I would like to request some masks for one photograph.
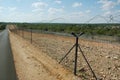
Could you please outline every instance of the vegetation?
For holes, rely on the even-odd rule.
[[[29,28],[41,30],[45,31],[60,32],[68,33],[75,32],[75,33],[84,32],[85,34],[92,35],[104,35],[115,36],[119,36],[120,38],[120,24],[62,24],[58,23],[60,24],[56,23],[42,23],[36,24],[38,23],[34,24],[36,23],[20,23],[16,25],[19,27],[28,28]]]
[[[5,29],[6,25],[5,23],[0,23],[0,30],[1,30]]]

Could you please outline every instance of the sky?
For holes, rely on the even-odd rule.
[[[120,23],[120,0],[0,0],[0,22],[40,22],[47,23],[45,22],[58,23],[100,23],[115,22]]]

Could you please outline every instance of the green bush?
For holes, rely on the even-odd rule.
[[[6,28],[6,24],[0,24],[0,30],[2,30]]]

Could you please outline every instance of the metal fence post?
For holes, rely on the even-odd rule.
[[[24,39],[24,28],[22,28],[22,36]]]
[[[76,45],[75,54],[75,58],[74,71],[74,75],[76,75],[77,69],[77,63],[78,51],[78,36],[76,36]]]
[[[31,45],[32,43],[32,27],[31,29]]]

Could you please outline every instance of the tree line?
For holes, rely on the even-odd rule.
[[[21,28],[25,28],[30,29],[30,28],[40,30],[46,31],[59,32],[69,33],[73,32],[77,33],[84,32],[85,34],[92,35],[102,35],[115,36],[119,36],[120,38],[120,24],[69,24],[55,23],[18,23],[17,26]]]

